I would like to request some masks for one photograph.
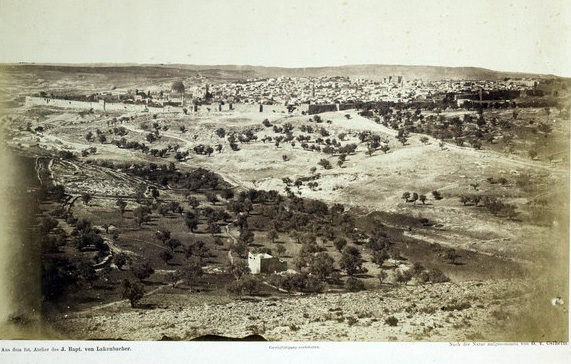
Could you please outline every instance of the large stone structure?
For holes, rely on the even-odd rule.
[[[281,260],[268,254],[262,253],[257,254],[253,253],[248,253],[248,264],[251,274],[270,273],[275,273],[287,270],[287,262]]]

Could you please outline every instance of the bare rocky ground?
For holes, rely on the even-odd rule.
[[[152,310],[130,309],[127,302],[105,312],[94,311],[70,317],[59,317],[54,319],[54,326],[64,327],[70,337],[79,339],[170,340],[189,340],[198,336],[213,334],[235,337],[242,337],[253,333],[260,334],[270,341],[505,341],[515,340],[509,334],[517,335],[517,341],[525,341],[522,331],[530,330],[529,335],[539,335],[538,330],[549,330],[549,319],[539,318],[540,326],[531,328],[521,326],[521,320],[529,314],[527,304],[534,300],[536,292],[522,280],[493,281],[432,284],[340,294],[323,294],[314,296],[259,300],[237,300],[228,304],[157,308]],[[544,315],[561,319],[565,314],[562,307],[551,305],[550,300],[542,299],[538,308]],[[389,323],[389,318],[397,318],[393,327]],[[153,297],[146,297],[145,302],[153,302]],[[526,319],[527,324],[535,321]]]

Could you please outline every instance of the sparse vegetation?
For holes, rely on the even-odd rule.
[[[145,291],[144,286],[139,283],[132,283],[128,280],[123,280],[123,298],[129,300],[131,307],[135,308],[140,301],[144,297]]]
[[[33,225],[42,253],[42,295],[50,309],[71,315],[101,306],[101,317],[112,311],[121,320],[126,300],[149,315],[162,314],[201,322],[204,303],[224,320],[246,304],[283,313],[263,323],[264,317],[251,312],[241,318],[253,321],[240,327],[254,333],[263,333],[267,324],[279,340],[279,325],[307,335],[306,322],[320,321],[348,330],[399,324],[410,333],[405,338],[387,326],[394,339],[424,340],[452,329],[461,330],[495,320],[501,324],[516,316],[512,307],[483,314],[482,308],[502,307],[504,280],[516,277],[533,249],[533,264],[542,267],[556,248],[552,232],[565,223],[556,216],[555,202],[568,201],[554,188],[565,174],[568,155],[554,150],[568,134],[565,109],[521,106],[523,99],[483,101],[469,99],[464,107],[445,92],[433,100],[404,102],[355,103],[356,111],[344,111],[347,105],[320,115],[312,113],[324,105],[272,105],[240,102],[235,113],[218,89],[193,98],[186,111],[175,105],[177,94],[171,97],[173,113],[83,112],[38,107],[14,113],[14,142],[23,145],[39,144],[36,171],[41,180],[39,214]],[[332,305],[331,300],[338,297],[339,310],[318,314],[283,306],[282,298],[315,295],[303,298],[312,304]],[[248,253],[267,253],[274,257],[261,274],[250,274]],[[160,108],[160,95],[152,90],[135,90],[136,104]],[[109,324],[95,320],[84,328],[88,336]],[[548,249],[535,241],[539,235],[554,241]],[[364,307],[351,309],[346,297],[364,302]],[[446,311],[448,321],[442,327],[436,311]],[[484,287],[498,295],[490,306]],[[184,88],[170,89],[171,78],[163,92],[184,93]],[[478,80],[472,85],[454,84],[454,89],[480,87]],[[521,80],[504,81],[515,89]],[[409,328],[411,322],[432,324]],[[172,339],[169,326],[160,330]],[[406,80],[403,89],[417,81]],[[411,97],[403,91],[399,99]]]
[[[349,292],[356,292],[360,291],[365,290],[365,286],[363,281],[353,277],[349,277],[346,282],[345,284],[346,288]]]
[[[385,323],[390,326],[397,326],[399,321],[396,317],[392,316],[390,316],[385,319]]]

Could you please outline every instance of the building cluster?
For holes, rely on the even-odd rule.
[[[537,84],[536,80],[529,79],[513,80],[465,81],[450,81],[424,82],[419,79],[407,80],[402,76],[397,75],[385,78],[381,81],[343,77],[298,78],[286,77],[250,80],[243,82],[212,84],[208,90],[213,102],[224,102],[295,105],[306,104],[337,104],[377,102],[386,101],[403,103],[436,99],[441,99],[447,94],[475,94],[492,91],[523,91],[533,89]],[[202,86],[194,95],[204,94],[204,87]]]
[[[332,77],[306,78],[284,77],[264,79],[255,79],[237,83],[224,83],[212,85],[210,90],[214,99],[222,101],[231,99],[237,102],[250,103],[296,105],[307,104],[322,104],[381,101],[386,100],[396,101],[408,99],[411,93],[414,95],[422,93],[423,87],[422,81],[417,80],[406,83],[401,75],[388,78],[383,82],[361,79],[351,79],[347,77]]]
[[[166,85],[148,90],[114,90],[86,96],[71,96],[72,100],[95,102],[103,100],[108,103],[117,102],[128,104],[144,104],[150,107],[178,106],[191,108],[200,104],[228,104],[297,105],[343,104],[385,102],[406,103],[422,101],[440,101],[446,97],[456,100],[482,100],[494,93],[502,95],[499,99],[505,99],[535,89],[539,81],[532,79],[512,79],[471,81],[447,80],[424,82],[420,79],[406,80],[402,75],[388,76],[381,81],[362,79],[351,79],[347,77],[330,77],[308,78],[285,77],[258,79],[226,83],[209,84],[207,80],[193,80],[192,84],[185,85],[184,91],[177,91]],[[51,95],[48,97],[61,99],[62,95]]]

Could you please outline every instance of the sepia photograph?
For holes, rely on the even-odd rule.
[[[571,3],[562,0],[482,1],[132,1],[0,0],[0,340],[108,341],[102,350],[114,351],[128,342],[228,341],[302,343],[546,343],[569,343],[569,161],[571,85]]]

